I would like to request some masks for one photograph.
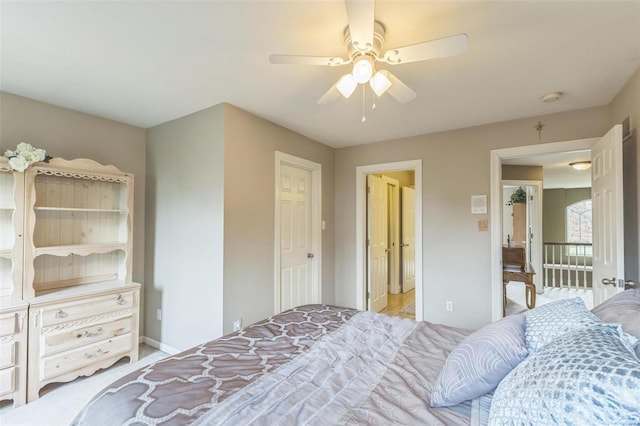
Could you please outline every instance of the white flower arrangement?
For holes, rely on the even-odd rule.
[[[22,142],[18,144],[15,151],[7,150],[4,155],[5,157],[9,159],[8,163],[12,170],[19,172],[23,172],[32,164],[36,162],[48,162],[52,157],[49,156],[44,149],[35,148],[30,144]]]

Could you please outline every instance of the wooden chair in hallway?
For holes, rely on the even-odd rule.
[[[507,294],[507,286],[510,281],[516,281],[525,283],[525,300],[528,309],[534,309],[536,301],[536,289],[532,279],[535,272],[529,262],[526,261],[525,247],[502,247],[503,277],[503,316],[506,316]]]

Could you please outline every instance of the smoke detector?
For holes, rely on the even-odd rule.
[[[542,96],[541,100],[546,103],[553,102],[557,101],[563,94],[562,92],[551,92],[553,93],[548,93]]]

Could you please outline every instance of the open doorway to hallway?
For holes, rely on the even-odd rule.
[[[366,271],[370,297],[369,309],[378,312],[415,319],[415,173],[412,169],[411,170],[367,174],[367,195],[366,210],[367,248]]]
[[[424,317],[423,307],[422,258],[422,182],[421,160],[410,160],[399,162],[359,166],[356,169],[356,308],[363,310],[373,310],[379,312],[386,308],[399,314],[402,308],[407,307],[407,311],[414,307],[415,319],[421,321]],[[395,241],[389,242],[388,236],[370,238],[370,226],[382,230],[389,230],[388,219],[383,216],[390,211],[387,202],[379,201],[389,194],[389,189],[393,195],[396,191],[399,204],[403,201],[402,192],[410,192],[413,196],[412,219],[405,219],[404,232],[402,224],[398,224]],[[382,180],[382,175],[387,175],[387,179],[394,179],[395,172],[413,172],[413,185],[407,183],[403,188],[401,175],[395,177],[398,182],[396,190],[388,187],[388,181]],[[372,181],[377,183],[377,188],[372,189],[373,194],[367,192],[367,188]],[[403,209],[398,206],[395,216],[401,219]],[[389,266],[389,258],[397,259],[395,268]],[[410,240],[403,240],[408,234],[409,229],[414,232]],[[397,304],[403,305],[396,309],[392,307]],[[408,301],[409,297],[413,299],[413,305]],[[411,285],[415,286],[414,291],[410,289]],[[403,295],[396,300],[396,295]],[[375,206],[369,208],[374,201]],[[410,197],[404,196],[405,201]],[[412,210],[405,208],[405,212]],[[392,254],[395,248],[396,255]]]
[[[623,126],[617,124],[601,138],[588,139],[494,150],[491,153],[491,244],[492,270],[492,316],[494,321],[503,316],[503,296],[506,292],[505,267],[502,254],[504,247],[502,239],[502,166],[509,160],[519,161],[526,157],[538,156],[585,151],[589,151],[593,165],[591,169],[591,197],[593,201],[593,239],[592,248],[585,247],[585,243],[569,244],[564,241],[559,253],[570,258],[591,258],[593,305],[601,303],[624,289],[627,282],[624,276],[631,270],[625,267],[624,258],[625,254],[624,239],[630,228],[625,229],[623,218],[636,224],[637,220],[636,212],[631,218],[625,214],[626,201],[623,196],[623,190],[626,186],[623,171],[623,143],[634,139],[623,137]],[[551,279],[566,276],[576,267],[576,263],[556,263],[556,256],[547,257],[543,254],[545,268],[559,266],[561,270],[551,275]],[[637,206],[637,189],[634,189],[631,204]],[[573,206],[574,213],[579,216],[585,208]],[[570,233],[566,225],[563,230],[566,238]],[[635,184],[635,175],[631,181]]]

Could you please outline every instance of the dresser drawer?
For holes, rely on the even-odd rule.
[[[70,330],[63,330],[56,333],[49,333],[44,336],[44,343],[41,348],[41,352],[42,356],[46,356],[86,345],[103,340],[123,335],[132,332],[132,316],[128,316],[111,322],[95,324],[90,326],[83,327]]]
[[[12,393],[15,389],[15,383],[16,367],[11,367],[13,368],[5,369],[0,371],[0,397]]]
[[[0,315],[0,337],[5,336],[12,335],[18,332],[16,325],[16,318],[14,313],[9,313],[11,314],[6,314]]]
[[[16,342],[6,343],[0,344],[0,369],[10,367],[15,365],[16,346]]]
[[[72,302],[65,303],[43,308],[42,317],[42,323],[43,327],[49,326],[93,316],[96,316],[110,312],[133,307],[133,303],[134,297],[133,292],[124,292],[103,296],[94,297]]]
[[[41,359],[41,380],[47,380],[82,368],[101,361],[130,351],[132,347],[132,337],[130,333],[125,335],[120,336],[51,356]]]

